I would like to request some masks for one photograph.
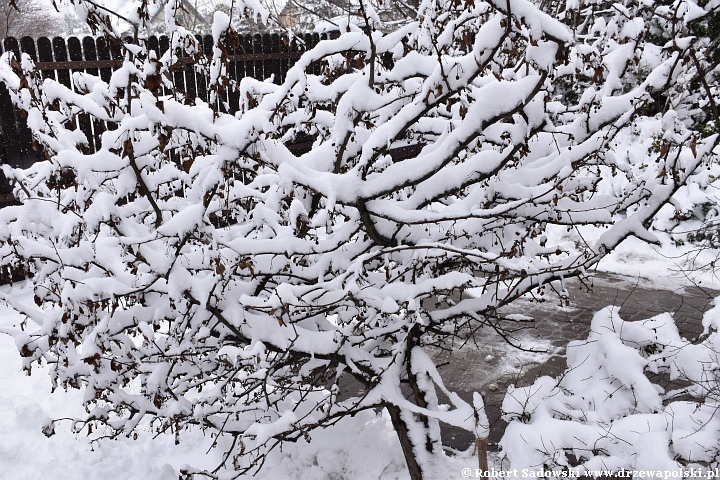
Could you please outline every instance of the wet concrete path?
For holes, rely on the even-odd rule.
[[[547,300],[541,303],[524,298],[501,311],[504,315],[519,314],[533,318],[533,322],[523,322],[512,338],[523,347],[541,351],[535,354],[511,347],[497,334],[490,331],[478,335],[474,342],[452,352],[437,352],[434,356],[440,372],[447,387],[467,401],[471,401],[473,392],[481,392],[485,399],[487,412],[491,423],[490,448],[496,446],[505,426],[500,417],[500,407],[508,385],[528,386],[540,375],[558,376],[565,368],[565,347],[569,341],[585,339],[588,335],[592,318],[596,312],[609,305],[621,305],[620,316],[627,321],[646,319],[665,312],[672,313],[682,335],[691,340],[702,332],[702,313],[712,307],[712,301],[720,292],[698,287],[671,287],[647,280],[604,273],[594,275],[589,288],[575,280],[568,282],[569,305],[562,305],[557,295],[550,291],[544,296]],[[474,439],[470,433],[451,427],[443,427],[443,443],[452,449],[465,450],[471,446]]]

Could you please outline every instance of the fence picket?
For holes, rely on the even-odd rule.
[[[285,81],[288,69],[289,69],[289,61],[291,49],[290,41],[287,35],[283,34],[282,36],[279,36],[279,51],[284,54],[286,54],[285,57],[280,59],[279,62],[280,67],[279,82],[282,83]]]
[[[87,62],[94,62],[98,60],[97,56],[96,49],[95,39],[86,35],[82,40],[82,49],[84,57]],[[90,67],[85,69],[86,73],[91,75],[98,76],[99,72],[98,67]]]
[[[239,107],[239,92],[232,86],[227,86],[227,108],[231,114],[238,111]],[[238,82],[244,75],[244,71],[242,62],[232,60],[228,62],[228,77],[236,82]],[[240,36],[235,36],[228,47],[228,55],[232,57],[234,55],[240,54]]]
[[[84,57],[86,61],[93,62],[99,60],[96,43],[95,39],[93,37],[85,36],[82,41]],[[95,151],[102,149],[102,133],[106,130],[104,122],[94,118],[92,127],[93,133],[93,143]],[[85,70],[88,74],[97,76],[100,75],[100,68],[89,68]]]
[[[61,37],[54,37],[52,40],[52,46],[54,59],[58,62],[68,62],[68,53],[65,39]],[[56,69],[57,81],[69,88],[72,87],[70,74],[70,70],[67,68]]]
[[[94,137],[90,115],[86,114],[78,114],[78,126],[85,136],[87,140],[87,151],[92,152],[96,151],[94,141]],[[82,66],[84,60],[81,41],[76,37],[70,37],[67,41],[68,56],[70,61],[78,63],[78,67]],[[80,72],[85,73],[85,68],[73,68],[73,72]],[[74,91],[79,92],[79,91],[73,80],[73,87]]]
[[[197,97],[198,97],[197,90],[197,79],[195,70],[194,63],[187,63],[184,69],[185,85],[186,101],[189,103],[194,104]],[[188,59],[191,57],[185,52],[183,52],[182,59]],[[201,44],[197,47],[201,48]]]
[[[35,41],[31,37],[25,36],[20,41],[20,47],[22,52],[27,54],[31,57],[34,62],[38,62],[37,51],[35,45]]]
[[[280,53],[280,45],[279,36],[276,34],[271,35],[266,33],[263,37],[263,53],[272,54]],[[274,82],[278,82],[280,77],[280,59],[271,58],[266,63],[264,72],[266,78],[270,78],[272,76]]]
[[[0,118],[5,157],[2,163],[11,165],[15,167],[22,166],[22,151],[18,126],[16,120],[16,112],[12,103],[9,93],[4,85],[0,85],[0,110],[2,114]]]
[[[111,60],[110,50],[105,38],[101,37],[96,40],[96,54],[98,60],[107,61]],[[99,70],[100,77],[104,82],[109,83],[112,73],[112,67],[100,67]]]
[[[242,38],[242,54],[253,54],[253,44],[251,35],[243,35]],[[244,77],[250,77],[255,78],[255,63],[252,61],[243,61],[244,73]]]
[[[12,155],[15,155],[13,162],[24,168],[28,167],[38,159],[37,151],[33,148],[34,143],[31,131],[27,125],[24,112],[16,111],[12,105],[12,111],[3,116],[8,118],[5,123],[11,130],[13,136],[5,140]],[[20,61],[20,43],[16,38],[10,37],[3,40],[4,51],[12,51],[16,58]],[[12,164],[10,160],[6,162]],[[13,123],[13,127],[9,126]]]
[[[12,51],[16,58],[20,59],[20,50],[19,43],[17,39],[13,37],[5,38],[3,42],[4,52]]]
[[[52,45],[51,40],[47,37],[41,37],[37,39],[38,61],[41,62],[53,62]],[[41,76],[45,79],[56,79],[56,75],[54,70],[41,70]]]
[[[0,84],[0,154],[2,155],[3,163],[8,163],[8,158],[7,141],[10,137],[9,132],[6,132],[5,127],[6,118],[8,114],[8,110],[5,108],[9,100],[9,94],[4,85]],[[4,203],[12,200],[12,186],[1,170],[0,172],[0,202]],[[3,46],[0,42],[0,55],[4,52]],[[13,108],[11,104],[9,108]]]
[[[174,79],[174,85],[176,90],[183,95],[186,95],[186,90],[184,72],[181,70],[175,70],[172,72]],[[186,56],[180,47],[176,47],[176,51],[175,52],[179,59]]]
[[[212,58],[213,52],[213,39],[211,35],[206,35],[202,37],[201,47],[202,45],[202,51],[205,57],[205,61],[210,62]],[[198,78],[197,89],[198,87],[198,96],[208,103],[209,100],[209,93],[210,85],[207,84],[207,78],[203,75],[199,75]]]
[[[159,58],[161,59],[165,53],[169,50],[170,42],[169,38],[165,35],[163,35],[158,38]],[[170,95],[171,93],[163,84],[163,95]]]
[[[261,34],[257,34],[252,36],[252,54],[259,55],[263,53],[262,38]],[[261,60],[256,60],[254,63],[254,78],[261,81],[265,79],[266,77],[264,73],[264,62]]]
[[[157,36],[153,35],[147,39],[147,46],[148,50],[154,51],[158,59],[160,59],[161,53],[160,54],[159,40]]]
[[[42,153],[42,147],[34,141],[31,130],[28,126],[24,115],[18,115],[16,111],[16,117],[18,125],[23,157],[23,165],[29,166],[43,156]],[[38,61],[37,51],[34,40],[30,37],[26,37],[21,38],[20,45],[22,52],[30,56],[34,62]]]

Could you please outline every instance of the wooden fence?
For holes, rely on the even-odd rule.
[[[84,72],[99,76],[107,83],[113,71],[122,65],[123,53],[120,45],[109,44],[105,38],[82,37],[71,37],[67,39],[59,37],[51,39],[44,37],[35,40],[29,37],[5,39],[0,46],[0,53],[11,50],[17,57],[22,52],[31,56],[42,76],[56,80],[69,88],[73,88],[72,72]],[[237,43],[239,47],[230,52],[229,76],[237,80],[247,76],[262,80],[273,77],[275,82],[282,82],[288,70],[307,48],[311,48],[326,36],[308,34],[293,40],[274,34],[240,36]],[[0,162],[16,167],[26,168],[42,158],[34,146],[32,136],[23,116],[14,108],[7,90],[0,83]],[[176,88],[189,98],[208,101],[208,92],[204,77],[195,71],[195,58],[182,56],[172,72]],[[79,116],[78,125],[88,139],[88,149],[91,153],[100,147],[100,137],[106,127],[98,122],[93,123],[88,116]],[[147,46],[161,56],[170,48],[170,39],[166,36],[147,38]],[[0,204],[12,201],[12,187],[0,173]],[[211,36],[196,36],[203,54],[209,57],[212,51],[213,41]],[[231,92],[224,99],[229,108],[229,113],[233,113],[239,109],[239,94]]]
[[[0,53],[11,50],[17,57],[22,52],[31,55],[43,77],[56,80],[69,88],[73,88],[72,72],[84,72],[99,76],[107,83],[113,71],[122,65],[123,53],[120,45],[108,44],[105,38],[95,38],[87,36],[83,38],[42,37],[36,40],[29,37],[5,39],[0,46]],[[275,34],[239,36],[236,47],[229,51],[229,76],[236,80],[247,77],[265,80],[272,76],[277,84],[284,81],[287,71],[305,51],[327,37],[327,35],[309,34],[289,40],[288,37]],[[5,86],[0,83],[0,162],[16,167],[26,168],[35,162],[42,159],[23,116],[14,107]],[[181,55],[180,61],[171,70],[176,88],[190,99],[198,98],[208,102],[208,91],[204,76],[198,74],[194,68],[195,58]],[[101,134],[108,127],[99,122],[93,122],[88,115],[80,115],[77,127],[87,136],[89,153],[99,149]],[[171,46],[168,36],[151,36],[146,40],[148,48],[155,51],[160,58]],[[0,172],[0,205],[14,201],[12,187]],[[411,158],[419,153],[419,145],[390,150],[394,159]],[[239,93],[230,91],[224,99],[228,113],[235,113],[239,108]],[[204,56],[211,57],[213,44],[212,36],[196,36]],[[301,142],[292,146],[296,152],[308,151],[311,143]],[[314,73],[320,73],[320,65],[313,65]]]

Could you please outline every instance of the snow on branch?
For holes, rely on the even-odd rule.
[[[515,469],[539,468],[583,474],[596,471],[662,471],[666,475],[685,475],[689,468],[698,471],[716,468],[719,449],[717,439],[720,434],[720,420],[717,416],[720,398],[718,367],[720,344],[716,329],[700,343],[693,343],[681,337],[671,315],[666,313],[643,321],[622,321],[618,307],[608,307],[594,315],[590,334],[586,340],[570,342],[567,348],[568,368],[559,378],[541,377],[528,387],[510,387],[503,403],[504,417],[510,422],[501,443],[503,454]],[[706,312],[706,319],[717,320],[717,311]]]
[[[713,44],[690,30],[711,14],[693,3],[691,19],[668,14],[688,8],[685,0],[660,7],[628,0],[607,11],[572,1],[550,13],[526,1],[423,0],[416,19],[385,35],[368,26],[350,28],[302,55],[281,84],[228,77],[227,56],[237,38],[227,13],[214,15],[212,59],[195,64],[211,92],[209,103],[182,93],[171,69],[181,55],[199,54],[196,38],[176,22],[178,2],[168,2],[165,11],[171,47],[160,59],[141,38],[147,2],[140,2],[135,40],[126,42],[124,63],[107,82],[88,74],[75,74],[75,91],[37,73],[29,57],[2,56],[0,75],[48,159],[22,171],[3,167],[21,204],[0,210],[0,261],[7,266],[30,266],[39,311],[26,312],[35,322],[16,336],[27,370],[37,361],[53,362],[52,385],[86,389],[87,416],[75,422],[75,429],[103,425],[107,436],[131,435],[148,425],[156,434],[196,426],[232,440],[222,465],[205,476],[238,475],[261,466],[268,451],[363,410],[386,409],[399,436],[412,478],[432,477],[433,455],[441,455],[438,420],[487,435],[479,394],[470,404],[445,388],[427,350],[457,338],[468,340],[486,327],[505,332],[496,310],[546,283],[581,275],[630,235],[654,241],[649,229],[657,213],[714,153],[719,135],[701,135],[692,127],[710,114],[691,85],[718,81],[690,58],[703,55]],[[609,227],[597,246],[586,245],[573,253],[548,243],[544,233],[551,224],[570,228],[585,223]],[[640,128],[654,131],[660,146],[616,156],[616,143]],[[90,23],[117,37],[104,9],[84,1]],[[96,123],[102,145],[94,153],[76,122],[82,117]],[[407,145],[421,150],[415,158],[399,158],[392,153]],[[340,388],[351,376],[363,392],[355,396]],[[227,92],[239,96],[239,111],[228,113]],[[435,386],[451,399],[452,406],[440,405]],[[655,396],[639,399],[638,409],[658,403]],[[365,2],[365,16],[377,24],[376,12]]]

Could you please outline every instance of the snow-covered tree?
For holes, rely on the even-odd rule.
[[[302,33],[315,30],[325,31],[341,29],[348,21],[359,25],[369,25],[373,28],[385,31],[391,31],[401,25],[413,20],[417,17],[419,2],[415,0],[398,0],[390,2],[379,0],[311,0],[260,0],[270,13],[271,24],[289,30]],[[362,10],[370,10],[374,12],[374,17],[367,23]]]
[[[51,5],[45,3],[41,0],[7,0],[0,3],[0,38],[30,36],[36,37],[56,35],[62,31],[62,23],[60,15]]]
[[[563,296],[565,278],[582,275],[628,236],[655,241],[648,229],[656,213],[710,156],[719,136],[700,137],[691,128],[701,115],[683,89],[701,75],[691,58],[705,48],[690,35],[692,25],[718,6],[676,0],[663,6],[631,0],[615,4],[567,2],[553,18],[525,0],[422,0],[416,19],[387,34],[348,24],[337,39],[321,42],[294,65],[281,85],[244,78],[238,85],[225,76],[231,18],[218,11],[213,25],[214,55],[196,67],[205,73],[211,102],[185,97],[173,86],[172,66],[183,49],[190,56],[199,50],[194,36],[173,20],[179,4],[172,1],[164,8],[171,47],[160,59],[141,42],[125,45],[125,61],[108,83],[86,73],[74,73],[75,91],[36,73],[30,58],[2,57],[0,74],[48,158],[26,170],[2,169],[17,182],[16,194],[22,204],[0,211],[0,258],[3,265],[31,269],[37,309],[4,297],[27,318],[22,324],[0,326],[14,337],[27,370],[40,361],[51,363],[53,387],[85,389],[86,416],[72,422],[72,429],[132,436],[145,429],[178,435],[191,425],[211,430],[226,455],[213,472],[187,472],[228,479],[261,466],[267,451],[364,410],[386,410],[397,433],[412,479],[443,477],[436,459],[442,454],[439,421],[486,436],[488,427],[480,395],[466,401],[445,387],[428,350],[460,337],[465,345],[488,329],[505,334],[512,323],[497,311],[522,295],[557,281]],[[544,233],[550,224],[570,229],[583,223],[608,226],[600,241],[571,252],[549,243]],[[84,134],[72,126],[80,113],[105,126],[99,151],[88,154]],[[614,145],[638,132],[655,131],[661,147],[618,155]],[[108,11],[84,0],[76,6],[92,27],[114,36]],[[226,89],[239,90],[242,110],[233,116],[220,109]],[[369,3],[360,3],[366,26],[382,22]],[[244,0],[233,9],[266,13],[256,1]],[[343,390],[347,377],[362,386],[359,395]],[[147,2],[141,2],[132,23],[147,19]],[[300,150],[292,142],[310,137],[313,148]],[[413,146],[417,155],[400,155],[403,146]],[[452,405],[440,405],[437,388]]]
[[[681,337],[671,315],[666,313],[644,321],[626,322],[621,319],[618,307],[608,307],[595,315],[591,325],[592,331],[586,340],[571,342],[567,349],[568,368],[559,378],[541,377],[530,387],[509,388],[502,408],[509,424],[501,442],[504,455],[512,467],[521,470],[549,470],[596,477],[628,471],[645,471],[662,478],[716,470],[720,465],[720,417],[717,413],[720,408],[720,307],[716,307],[705,314],[705,332],[700,341],[695,344]]]

